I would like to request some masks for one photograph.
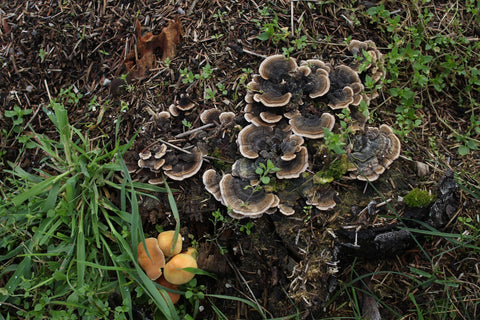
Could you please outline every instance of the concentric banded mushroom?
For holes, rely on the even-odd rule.
[[[165,165],[163,166],[164,174],[168,177],[174,180],[180,181],[193,176],[199,171],[202,165],[203,161],[203,157],[204,153],[196,147],[189,153],[179,152],[171,152],[165,156]]]
[[[328,104],[333,110],[347,108],[350,104],[357,105],[361,102],[362,97],[361,93],[363,92],[364,87],[359,77],[358,73],[351,68],[345,65],[339,65],[330,72],[330,89],[326,96],[330,100]]]
[[[258,217],[264,213],[275,204],[276,199],[273,193],[266,192],[262,189],[256,190],[250,186],[248,180],[244,180],[233,176],[230,173],[223,176],[220,182],[220,189],[222,198],[225,205],[229,206],[235,214],[234,218],[242,218],[249,217],[251,218]]]
[[[364,180],[374,181],[391,165],[393,161],[399,157],[401,148],[400,141],[389,126],[382,124],[380,128],[368,127],[363,134],[355,136],[352,150],[348,153],[349,159],[353,166],[350,170],[350,176],[359,180]]]
[[[294,58],[286,58],[280,54],[278,55],[273,55],[268,57],[260,64],[259,69],[259,73],[262,78],[266,80],[270,80],[273,82],[278,83],[282,81],[289,73],[295,71],[298,67],[298,66]]]
[[[313,114],[303,115],[298,112],[288,121],[291,126],[291,130],[296,134],[303,137],[313,139],[318,139],[324,137],[324,128],[331,130],[333,129],[335,122],[335,117],[328,113],[322,113],[321,115]]]
[[[222,177],[213,169],[209,169],[204,172],[204,173],[202,177],[203,183],[207,191],[214,196],[215,199],[223,204],[223,201],[220,190],[220,181]]]

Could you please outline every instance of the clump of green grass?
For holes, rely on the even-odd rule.
[[[158,290],[140,269],[136,261],[136,244],[144,238],[136,201],[138,194],[149,196],[145,191],[165,192],[165,189],[132,182],[122,158],[123,153],[130,147],[132,141],[122,146],[118,137],[112,142],[106,137],[91,139],[68,122],[66,105],[80,101],[71,101],[70,95],[62,95],[43,109],[56,129],[56,137],[33,133],[26,138],[30,148],[35,148],[42,153],[41,167],[29,172],[10,162],[11,170],[6,170],[8,190],[4,190],[0,202],[0,238],[1,260],[0,276],[7,283],[1,290],[0,302],[5,309],[0,318],[14,318],[87,319],[100,318],[131,319],[134,300],[146,303],[149,298],[158,308],[158,312],[169,319],[176,319],[177,315],[173,306],[162,298]],[[108,298],[115,293],[121,296],[120,305],[111,305]],[[111,193],[119,193],[119,203],[112,201]],[[116,130],[117,135],[120,123],[119,119]]]

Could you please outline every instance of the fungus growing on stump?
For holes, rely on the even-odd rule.
[[[357,105],[362,101],[362,94],[364,87],[359,77],[358,73],[351,68],[345,65],[339,65],[332,70],[329,75],[331,87],[330,90],[326,95],[329,101],[328,105],[334,110],[339,109],[347,108],[350,104]]]
[[[359,180],[366,181],[376,181],[382,173],[391,165],[393,161],[399,157],[401,149],[401,144],[399,139],[393,132],[392,128],[387,125],[383,124],[379,128],[369,127],[362,133],[355,136],[353,142],[353,147],[348,153],[349,160],[352,164],[350,176]]]
[[[335,117],[329,113],[315,114],[311,113],[303,116],[300,112],[296,112],[291,119],[290,117],[289,123],[291,126],[291,130],[296,134],[303,137],[313,139],[318,139],[324,137],[324,128],[331,130],[333,129],[335,122]]]
[[[204,172],[204,173],[202,177],[203,183],[207,191],[214,196],[215,199],[223,204],[223,202],[220,190],[220,181],[222,177],[221,175],[217,173],[214,169],[209,169]]]
[[[260,216],[273,206],[276,200],[274,193],[267,192],[262,189],[256,190],[250,185],[248,180],[244,180],[240,178],[235,177],[230,174],[226,174],[222,178],[219,185],[222,198],[225,205],[229,206],[235,214],[234,218],[247,218],[245,217],[255,218]]]
[[[384,62],[383,56],[381,52],[377,49],[376,45],[372,40],[361,41],[355,40],[351,40],[350,44],[348,45],[348,49],[352,54],[356,60],[352,65],[352,68],[358,72],[361,67],[369,74],[372,79],[372,81],[376,83],[385,77]]]
[[[172,152],[168,153],[165,157],[166,162],[163,168],[165,175],[173,180],[181,181],[194,175],[199,171],[202,165],[203,161],[203,157],[204,153],[197,147],[194,147],[190,153],[179,152]]]

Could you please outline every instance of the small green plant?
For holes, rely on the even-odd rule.
[[[210,100],[215,101],[215,97],[217,92],[214,88],[212,91],[212,89],[207,87],[206,89],[205,87],[205,98],[206,100]]]
[[[274,12],[274,16],[270,22],[265,22],[262,24],[258,19],[256,22],[257,26],[262,30],[256,38],[263,41],[271,40],[275,45],[282,41],[286,39],[290,33],[288,27],[280,27],[278,21],[278,17]]]
[[[18,105],[14,105],[13,110],[8,110],[4,111],[4,115],[6,118],[10,118],[12,121],[12,126],[10,130],[10,133],[6,135],[9,136],[11,132],[15,133],[19,133],[24,130],[23,129],[22,125],[24,122],[24,117],[28,115],[32,114],[33,110],[31,109],[23,109],[18,106]]]
[[[42,63],[44,62],[46,57],[48,54],[49,53],[42,48],[40,48],[38,55],[40,58]]]
[[[219,90],[220,93],[225,96],[226,94],[227,96],[228,92],[224,84],[220,82],[218,83],[216,84],[218,85],[216,85]]]
[[[325,145],[327,146],[328,150],[332,151],[337,154],[341,155],[346,153],[344,147],[346,144],[344,141],[344,135],[341,133],[333,133],[330,129],[326,128],[323,128],[324,132],[324,137]]]
[[[212,17],[220,20],[220,22],[224,22],[223,18],[227,15],[227,12],[226,11],[222,11],[219,9],[218,8],[217,12],[212,15]]]
[[[266,163],[259,163],[257,169],[256,167],[255,173],[259,175],[259,179],[262,184],[266,185],[270,183],[271,179],[269,176],[272,173],[280,170],[280,168],[276,167],[275,166],[273,162],[269,159],[268,159]]]
[[[252,229],[254,225],[253,222],[250,221],[243,225],[240,225],[240,230],[241,232],[245,232],[248,235],[252,234],[251,233],[251,229]]]
[[[193,124],[186,119],[183,119],[182,121],[182,125],[184,125],[187,129],[191,129],[192,125]]]

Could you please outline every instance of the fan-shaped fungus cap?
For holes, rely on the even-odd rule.
[[[400,141],[389,126],[382,124],[380,128],[368,127],[363,134],[358,135],[354,137],[353,149],[348,154],[350,160],[353,164],[351,176],[363,181],[367,180],[372,181],[378,179],[379,175],[383,173],[400,154],[401,146]]]
[[[172,249],[175,231],[173,230],[167,230],[169,231],[164,231],[159,234],[157,238],[159,247],[167,258],[168,258],[181,252],[182,248],[182,238],[180,234],[177,235],[177,240],[174,247]]]
[[[260,116],[261,120],[262,120],[267,123],[270,124],[279,122],[283,117],[282,115],[273,113],[271,112],[263,111],[265,112],[261,112],[259,116]]]
[[[226,174],[220,181],[220,187],[222,198],[226,206],[229,206],[236,215],[235,218],[256,217],[262,214],[270,208],[275,203],[275,197],[273,193],[268,193],[263,190],[257,190],[254,192],[247,180],[243,180],[235,177],[230,174]]]
[[[250,159],[254,159],[258,157],[258,151],[262,149],[263,146],[261,145],[265,143],[265,136],[272,135],[273,129],[269,127],[258,127],[254,125],[248,125],[240,131],[237,138],[237,142],[240,153],[246,158]]]
[[[223,202],[220,191],[220,187],[219,184],[222,177],[213,169],[209,169],[204,172],[202,178],[205,189],[211,194],[212,194],[217,201]]]
[[[178,285],[176,285],[172,284],[165,279],[164,276],[162,276],[156,280],[154,281],[158,284],[164,287],[169,289],[176,290],[178,289]],[[174,304],[178,302],[180,298],[180,294],[172,292],[165,290],[166,293],[169,297],[172,303]],[[166,297],[161,290],[160,292],[165,300],[166,298]]]
[[[165,175],[174,180],[181,181],[194,175],[199,171],[202,165],[203,161],[203,153],[196,146],[191,153],[185,153],[171,154],[167,155],[166,160],[168,166],[164,166],[163,168]]]
[[[285,58],[283,55],[279,54],[277,55],[273,55],[268,57],[260,64],[259,69],[259,73],[262,78],[266,80],[271,80],[278,83],[286,76],[291,72],[297,70],[298,66],[294,58]]]
[[[313,139],[318,139],[324,137],[324,127],[330,130],[333,129],[335,122],[335,117],[328,113],[324,113],[320,115],[316,114],[303,115],[299,113],[288,121],[291,126],[291,130],[296,134],[303,137]]]
[[[348,105],[361,103],[361,94],[364,88],[359,77],[358,73],[351,68],[345,65],[340,65],[333,69],[329,76],[331,86],[330,90],[326,95],[329,100],[329,106],[333,109],[340,109],[348,107]]]
[[[258,175],[255,171],[257,167],[255,161],[250,159],[243,158],[239,158],[241,159],[236,160],[234,164],[232,166],[232,175],[239,178],[249,180],[254,180],[258,179]]]
[[[306,93],[308,93],[310,98],[315,98],[320,97],[324,95],[328,92],[330,88],[330,84],[329,73],[325,69],[319,68],[308,76],[307,77],[307,81],[308,81],[305,85],[304,89]]]
[[[282,112],[282,108],[269,108],[267,115],[266,107],[259,103],[250,103],[245,106],[244,111],[244,117],[246,121],[256,126],[269,127],[274,126],[276,122],[270,121],[272,122],[267,122],[263,120],[264,116],[267,120],[273,120],[277,117],[283,118]],[[260,114],[265,113],[266,113],[261,118]],[[276,111],[274,114],[274,110]]]
[[[247,87],[248,89],[247,94],[245,97],[245,101],[248,103],[253,103],[254,101],[262,103],[265,107],[279,107],[287,105],[290,101],[292,94],[289,90],[289,87],[285,81],[276,82],[271,80],[264,80],[261,76],[257,75],[252,78],[252,81],[248,83]],[[288,77],[287,73],[284,77]]]
[[[306,170],[308,166],[308,154],[307,147],[300,147],[300,151],[296,153],[295,159],[288,161],[280,160],[274,165],[281,169],[275,173],[278,179],[287,179],[298,178],[302,172]]]
[[[164,268],[164,276],[166,280],[172,284],[177,285],[181,285],[186,283],[190,281],[196,274],[181,269],[186,268],[197,268],[197,262],[195,258],[188,254],[184,253],[179,253],[171,258],[167,263]]]
[[[366,64],[365,68],[371,77],[373,82],[377,82],[385,76],[384,61],[382,53],[377,49],[376,45],[373,41],[369,40],[364,41],[352,40],[349,45],[348,50],[358,59],[353,64],[353,68],[358,71],[360,65],[367,63]],[[367,53],[369,56],[368,61],[366,55]]]
[[[203,111],[200,115],[200,119],[204,125],[205,124],[219,122],[219,117],[221,113],[220,109],[212,108],[211,109],[207,109]]]
[[[221,124],[225,124],[232,123],[235,119],[235,113],[233,112],[222,112],[219,116],[219,120]]]
[[[330,188],[329,188],[325,190],[315,190],[315,191],[306,201],[307,205],[313,205],[318,209],[324,211],[326,211],[334,208],[336,205],[334,198],[336,194],[334,190]]]
[[[297,153],[301,150],[301,148],[302,144],[303,146],[304,140],[301,136],[292,134],[290,135],[289,135],[284,139],[280,145],[281,157],[280,155],[281,160],[287,161],[291,161],[295,158]]]
[[[295,212],[294,208],[285,204],[281,203],[278,205],[278,209],[283,215],[288,216],[293,215]]]
[[[138,262],[141,267],[145,272],[149,278],[149,279],[154,280],[158,279],[162,274],[162,269],[165,265],[165,258],[163,253],[158,244],[157,238],[145,238],[145,247],[143,242],[139,243],[137,247]],[[148,255],[146,254],[148,249]]]
[[[185,111],[192,109],[195,105],[195,104],[190,98],[188,95],[189,94],[181,94],[179,97],[178,101],[176,102],[175,107],[180,110]]]

